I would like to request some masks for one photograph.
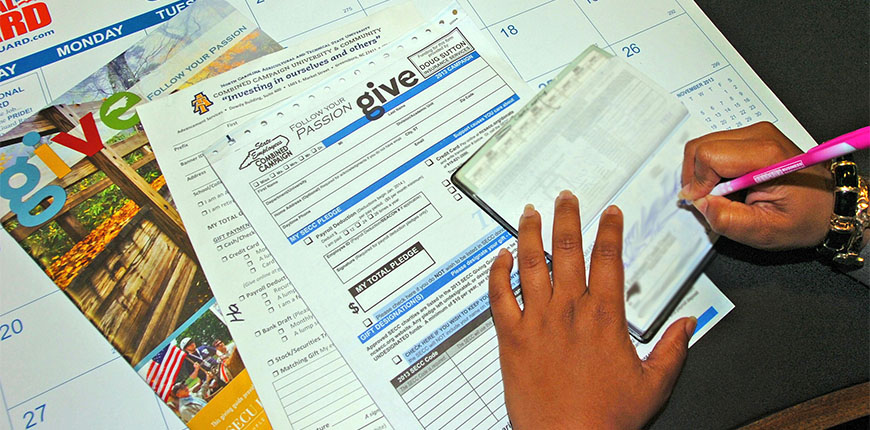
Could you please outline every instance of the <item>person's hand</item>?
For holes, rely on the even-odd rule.
[[[831,174],[822,164],[792,173],[750,188],[741,202],[720,196],[708,196],[709,192],[723,179],[734,178],[803,153],[771,123],[764,122],[739,129],[712,133],[689,142],[685,148],[681,179],[683,187],[679,197],[692,201],[694,206],[704,217],[713,231],[739,242],[761,249],[787,249],[813,246],[821,242],[827,233],[834,200]]]
[[[507,410],[514,429],[638,428],[650,419],[661,407],[669,396],[686,356],[688,340],[696,325],[695,318],[683,318],[671,325],[646,361],[641,361],[629,338],[624,305],[624,279],[622,259],[622,214],[616,206],[609,207],[601,217],[597,239],[592,253],[588,285],[586,281],[578,201],[571,192],[563,191],[556,200],[553,229],[552,282],[542,245],[540,214],[528,205],[519,223],[517,256],[524,303],[522,311],[512,292],[509,278],[513,263],[511,253],[503,249],[491,265],[489,295],[498,341]]]

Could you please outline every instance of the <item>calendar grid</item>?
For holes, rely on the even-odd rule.
[[[715,85],[692,93],[682,101],[713,130],[738,127],[763,120],[778,121],[768,105],[758,95],[679,0],[668,0],[637,6],[636,17],[644,17],[638,20],[614,20],[607,10],[613,3],[601,3],[591,0],[587,6],[580,0],[549,0],[511,8],[509,4],[502,5],[488,0],[467,0],[472,15],[496,44],[511,66],[528,84],[542,88],[573,59],[573,54],[581,52],[580,45],[594,44],[616,56],[621,56],[649,75],[673,94],[679,95],[682,89],[692,86]],[[578,52],[563,50],[554,55],[547,55],[547,43],[560,43],[566,38],[578,39]],[[682,44],[657,46],[653,41],[679,37]],[[686,65],[672,73],[670,64],[679,59],[686,60]],[[549,18],[559,22],[550,23]]]
[[[669,22],[683,16],[688,14],[684,13],[675,15],[667,19],[649,27],[607,45],[606,48],[611,48],[612,46],[620,44],[641,34],[651,30],[668,23]]]
[[[4,317],[7,315],[17,311],[48,297],[54,294],[61,292],[61,290],[57,289],[47,293],[39,297],[33,299],[26,303],[20,305],[14,308],[1,313],[0,312],[0,317]]]
[[[284,45],[287,41],[295,38],[305,34],[323,27],[331,25],[337,22],[348,18],[358,14],[361,12],[364,12],[364,8],[363,10],[351,13],[345,16],[338,18],[332,20],[308,29],[304,31],[288,36],[283,39],[278,41],[280,44]]]
[[[80,409],[84,403],[78,403],[74,406],[59,406],[58,399],[80,392],[105,377],[116,378],[129,367],[122,357],[91,327],[91,323],[84,319],[71,325],[67,319],[69,308],[73,306],[64,293],[53,284],[35,286],[17,293],[15,299],[3,302],[4,307],[0,309],[0,318],[5,326],[10,327],[3,339],[2,352],[4,358],[10,358],[21,346],[15,342],[29,342],[17,336],[36,336],[43,341],[56,343],[55,348],[41,348],[42,353],[27,362],[26,366],[16,365],[14,360],[4,364],[4,372],[0,377],[0,402],[6,416],[5,420],[0,421],[0,428],[17,429],[31,428],[39,423],[57,419]],[[149,389],[143,388],[158,405],[151,417],[150,427],[170,429],[169,421],[161,410],[161,400]],[[51,362],[51,356],[61,360],[83,359],[81,369],[75,366],[46,369],[42,367]],[[118,385],[107,383],[102,385],[106,393],[114,392]],[[63,348],[79,348],[75,353],[65,355],[58,351],[72,351]],[[37,315],[53,315],[51,319],[35,320]],[[87,328],[93,331],[89,336],[84,336],[81,330]],[[13,276],[10,281],[13,286],[20,285]],[[14,322],[20,323],[18,331],[14,331]],[[28,276],[25,270],[20,276]],[[87,396],[80,401],[88,402]]]
[[[774,116],[775,120],[770,122],[775,123],[777,120],[775,115],[767,104],[763,99],[759,97],[753,88],[747,84],[747,86],[764,106],[766,110],[767,110]],[[702,31],[702,32],[709,42],[717,51],[721,56],[725,57],[721,50],[709,37],[706,33]],[[700,26],[693,17],[689,16],[689,19],[691,19],[694,25],[700,29]],[[747,83],[740,73],[735,70],[735,72],[745,84]],[[682,8],[685,14],[685,9],[679,1],[676,3]],[[730,62],[728,65],[731,66]]]
[[[486,30],[490,37],[495,41],[495,37],[492,33],[490,29],[484,22],[482,18],[476,10],[473,4],[469,2],[469,6],[472,11],[477,17],[484,25],[480,30]],[[505,59],[506,59],[517,74],[520,75],[519,71],[516,66],[504,50],[500,44],[496,43]]]
[[[573,0],[574,3],[590,24],[595,30],[601,38],[607,45],[607,48],[610,48],[611,44],[608,43],[606,38],[601,32],[590,17],[588,15],[579,5],[578,0]],[[615,54],[611,48],[611,53]]]
[[[529,8],[521,12],[519,12],[513,15],[494,22],[490,24],[487,24],[484,22],[485,27],[492,27],[504,22],[508,21],[519,16],[532,11],[539,8],[552,3],[557,0],[549,0]],[[478,19],[480,16],[478,13]],[[482,18],[480,22],[483,22]]]
[[[12,419],[10,409],[8,405],[3,387],[2,381],[0,381],[0,401],[2,401],[4,410],[6,411],[6,415],[9,426],[9,430],[13,428]]]
[[[17,404],[10,406],[12,407],[7,406],[7,412],[33,400],[65,385],[76,380],[77,379],[110,363],[121,358],[122,357],[118,356],[78,374],[67,379],[27,399],[23,400]],[[4,401],[5,404],[5,398]]]
[[[297,9],[297,14],[291,15],[292,20],[285,22],[276,21],[274,16],[265,11],[273,7],[266,4],[264,0],[245,0],[245,4],[257,26],[275,38],[282,46],[287,46],[289,41],[322,28],[334,27],[336,23],[347,19],[368,16],[370,10],[394,1],[395,0],[385,0],[370,2],[364,2],[369,4],[364,5],[362,0],[351,0],[345,3],[343,7],[337,2],[330,4],[333,8],[338,7],[342,10],[316,12],[303,8]],[[311,19],[305,18],[314,12],[318,19]],[[287,33],[290,28],[303,30]],[[317,3],[311,2],[304,5],[319,6]],[[328,16],[331,11],[339,15]],[[309,26],[311,22],[317,22],[317,25]]]

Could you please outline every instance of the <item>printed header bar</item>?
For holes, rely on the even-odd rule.
[[[166,7],[164,6],[90,32],[54,46],[7,63],[0,65],[0,70],[15,71],[10,74],[0,74],[0,82],[10,79],[89,50],[113,41],[136,33],[145,29],[169,20],[178,13],[171,15],[165,12]],[[71,45],[78,42],[80,49],[72,50]]]

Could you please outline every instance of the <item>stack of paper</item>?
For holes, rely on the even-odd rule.
[[[638,7],[617,2],[542,2],[538,4],[466,0],[456,5],[426,3],[423,11],[393,1],[321,5],[238,2],[240,13],[221,3],[171,3],[136,16],[173,20],[131,46],[100,50],[102,69],[81,74],[48,97],[20,106],[1,140],[3,224],[13,237],[2,249],[4,273],[21,264],[22,252],[6,252],[18,242],[178,416],[194,428],[500,428],[506,424],[496,346],[484,287],[488,264],[498,247],[514,248],[514,239],[458,192],[448,178],[454,170],[585,46],[592,44],[624,57],[669,91],[712,130],[771,120],[804,147],[812,141],[692,2],[658,0]],[[22,372],[0,374],[7,400],[15,389],[33,348],[25,328],[59,308],[44,297],[3,307],[4,322],[19,338],[0,345]],[[698,339],[733,307],[704,276],[674,313],[699,316]],[[34,32],[27,39],[60,53],[88,47],[134,26],[126,20],[54,46],[38,2],[30,2]],[[53,409],[52,388],[15,397],[23,400],[6,408],[15,429]],[[1,78],[4,94],[17,97],[51,66]],[[10,289],[4,275],[4,297],[25,297],[17,283]],[[24,71],[23,63],[9,62],[2,69]]]

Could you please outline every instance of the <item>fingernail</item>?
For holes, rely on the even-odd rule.
[[[706,211],[709,204],[705,196],[705,198],[701,198],[693,201],[692,203],[697,209],[700,213],[706,216]]]
[[[566,189],[560,192],[557,198],[559,200],[563,200],[571,198],[574,196],[572,192]]]
[[[612,205],[605,209],[604,214],[609,215],[616,215],[620,213],[620,209],[616,206]]]
[[[525,217],[530,217],[534,215],[536,211],[535,210],[534,206],[532,204],[529,204],[525,205],[524,210],[522,216]]]
[[[501,257],[505,255],[510,255],[510,250],[509,252],[506,248],[502,248],[499,250],[498,257]]]
[[[697,326],[697,318],[693,316],[689,318],[689,322],[685,324],[685,328],[687,336],[690,337],[694,334],[696,326]]]
[[[687,196],[689,185],[684,185],[678,193],[677,197],[681,200],[690,200],[686,198],[688,197]]]

